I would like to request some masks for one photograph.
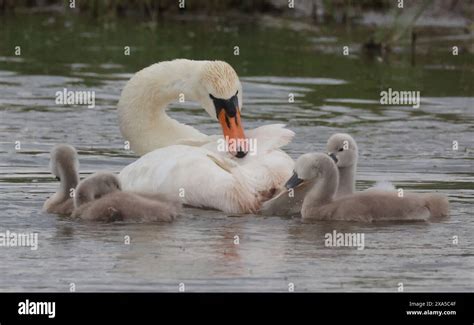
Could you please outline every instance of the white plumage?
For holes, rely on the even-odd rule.
[[[123,90],[119,104],[120,129],[125,139],[129,141],[133,150],[143,156],[122,170],[119,176],[124,190],[128,190],[163,194],[180,199],[182,203],[193,206],[217,209],[229,213],[248,213],[257,211],[263,201],[269,198],[291,174],[295,162],[279,148],[290,142],[295,134],[280,124],[263,126],[246,132],[246,138],[256,143],[256,150],[250,152],[243,158],[236,158],[231,154],[219,150],[219,141],[223,136],[207,136],[193,128],[170,118],[165,112],[168,104],[182,94],[188,100],[196,100],[215,120],[217,112],[209,95],[219,98],[229,98],[235,94],[241,104],[242,89],[236,73],[227,63],[218,61],[206,61],[174,60],[153,65],[137,73],[127,84]]]

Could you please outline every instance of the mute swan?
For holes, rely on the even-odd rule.
[[[67,215],[71,214],[74,208],[72,196],[72,190],[75,189],[79,181],[79,173],[78,175],[79,163],[77,153],[75,149],[71,146],[66,144],[59,144],[54,146],[51,152],[50,165],[50,170],[60,182],[60,187],[58,191],[43,204],[43,211],[50,213],[62,214]]]
[[[369,222],[376,221],[415,220],[426,220],[430,218],[448,216],[448,202],[447,197],[437,194],[419,194],[409,193],[399,198],[397,192],[377,191],[365,191],[347,195],[334,200],[338,185],[338,170],[335,163],[328,155],[319,153],[309,153],[301,156],[297,159],[295,166],[295,172],[286,184],[286,188],[294,188],[301,184],[308,185],[308,190],[303,203],[301,212],[303,219],[324,220],[339,220]]]
[[[151,193],[162,193],[181,200],[185,204],[197,207],[211,208],[230,213],[248,213],[255,212],[291,174],[295,162],[279,148],[290,142],[295,134],[280,124],[268,125],[244,132],[240,114],[242,103],[242,86],[236,73],[230,65],[221,61],[198,61],[179,59],[154,64],[136,73],[128,82],[122,92],[118,107],[121,134],[129,142],[131,149],[142,157],[122,170],[119,176],[123,189]],[[211,117],[220,121],[224,136],[208,136],[189,126],[178,122],[167,115],[166,110],[169,103],[181,99],[188,101],[197,101]]]
[[[177,215],[180,205],[178,202],[165,200],[163,196],[125,192],[121,191],[120,181],[114,174],[105,172],[99,172],[90,176],[79,183],[74,200],[74,204],[75,208],[72,217],[86,220],[103,221],[162,221],[171,222]]]

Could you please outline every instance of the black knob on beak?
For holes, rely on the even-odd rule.
[[[242,158],[246,156],[247,152],[245,152],[241,150],[239,150],[238,152],[237,150],[236,157],[237,158]]]

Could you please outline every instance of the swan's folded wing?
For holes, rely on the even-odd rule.
[[[246,137],[249,139],[256,139],[257,151],[263,153],[271,150],[280,148],[286,145],[291,142],[295,134],[294,132],[286,128],[284,124],[270,124],[246,131]]]
[[[217,155],[209,154],[211,153],[207,154],[207,157],[211,160],[218,166],[224,170],[229,173],[232,173],[232,168],[239,166],[231,160],[224,157],[223,156],[219,157]]]

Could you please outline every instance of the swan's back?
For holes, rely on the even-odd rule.
[[[74,211],[73,217],[84,219],[82,220],[108,222],[117,221],[164,222],[171,222],[177,216],[180,206],[176,201],[166,201],[161,198],[156,200],[133,193],[129,192],[116,191],[105,195],[96,200],[83,204]]]
[[[75,209],[72,216],[81,219],[107,222],[114,221],[172,221],[177,213],[181,203],[167,199],[164,195],[158,194],[144,194],[121,191],[121,185],[117,176],[111,173],[105,172],[98,172],[83,180],[77,187],[75,199]]]
[[[108,172],[97,172],[81,181],[77,187],[74,199],[74,204],[76,208],[84,204],[99,198],[107,194],[117,191],[121,191],[121,185],[119,180],[117,176],[112,173]]]
[[[250,154],[241,160],[228,159],[225,154],[211,150],[206,147],[194,147],[182,145],[173,145],[150,152],[126,167],[121,171],[119,177],[124,190],[131,191],[154,193],[161,193],[180,200],[185,204],[197,207],[213,208],[230,213],[248,213],[257,211],[262,201],[268,199],[274,189],[282,186],[291,173],[294,164],[291,158],[279,149],[273,149],[274,144],[262,147],[258,141],[258,154],[254,156]],[[266,149],[271,150],[264,153]]]
[[[366,192],[361,192],[351,195],[343,197],[323,206],[314,208],[307,212],[311,215],[306,215],[304,218],[320,220],[339,220],[368,222],[377,221],[424,221],[430,218],[444,217],[448,215],[448,199],[444,196],[437,194],[427,194],[405,193],[403,197],[399,197],[397,192],[378,191],[373,190]]]

